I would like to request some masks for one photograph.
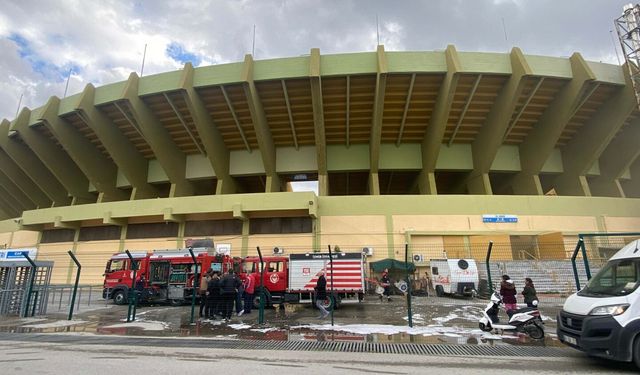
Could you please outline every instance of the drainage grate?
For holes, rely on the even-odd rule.
[[[363,353],[400,354],[438,356],[451,356],[510,357],[567,357],[578,356],[577,351],[566,349],[550,347],[516,346],[501,345],[497,346],[485,346],[438,344],[385,343],[351,342],[278,341],[221,340],[201,339],[130,337],[92,336],[81,336],[58,334],[38,334],[0,333],[0,340],[7,341],[43,342],[79,345],[111,345],[134,346],[202,348],[223,349],[267,350],[344,352]]]

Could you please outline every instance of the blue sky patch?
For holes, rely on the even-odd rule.
[[[192,52],[186,50],[184,46],[176,42],[172,42],[167,46],[166,51],[167,56],[176,61],[183,64],[190,62],[195,66],[199,66],[202,60],[199,56]]]
[[[27,39],[20,34],[14,33],[9,36],[8,39],[14,42],[18,48],[19,57],[29,63],[33,71],[41,75],[45,78],[59,82],[65,81],[70,71],[73,73],[77,73],[81,71],[80,66],[69,62],[61,66],[54,64],[40,56]]]

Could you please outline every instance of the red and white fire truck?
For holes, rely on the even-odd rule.
[[[126,253],[118,253],[113,255],[107,263],[105,271],[103,287],[103,299],[113,299],[116,304],[124,304],[128,302],[128,292],[133,284],[139,296],[143,301],[153,303],[170,303],[174,305],[179,305],[191,298],[194,288],[194,280],[196,273],[199,279],[195,284],[196,289],[202,281],[204,272],[210,269],[216,271],[225,272],[234,265],[234,259],[227,255],[213,254],[210,248],[193,248],[197,264],[197,269],[193,267],[193,260],[188,249],[154,250],[153,252],[137,252],[131,254],[138,266],[135,276],[136,280],[132,283],[133,273],[130,259]]]
[[[362,253],[332,253],[332,263],[327,253],[308,253],[285,255],[263,256],[264,265],[263,282],[267,306],[284,303],[313,303],[319,270],[324,270],[327,283],[327,298],[324,305],[331,307],[334,300],[338,304],[348,301],[356,302],[361,300],[365,292],[364,259]],[[211,269],[224,273],[233,268],[243,280],[251,273],[254,278],[256,287],[254,306],[259,306],[260,260],[257,256],[241,258],[233,258],[227,255],[213,254],[211,248],[193,248],[197,263],[197,270],[193,268],[193,261],[188,249],[156,250],[150,252],[130,253],[139,266],[136,272],[136,280],[133,284],[140,298],[145,302],[179,305],[189,301],[194,289],[194,280],[196,271],[199,279],[195,284],[196,289],[203,279],[203,273]],[[116,304],[127,304],[128,292],[132,285],[133,272],[130,259],[125,253],[116,253],[107,263],[103,288],[103,299],[113,299]]]
[[[364,260],[362,253],[338,253],[332,254],[332,263],[328,253],[307,253],[305,254],[292,254],[288,256],[269,256],[263,257],[264,265],[263,288],[264,287],[267,305],[283,303],[314,303],[314,289],[316,285],[319,271],[324,270],[327,283],[327,298],[325,305],[331,307],[334,300],[337,308],[341,302],[351,301],[356,302],[362,300],[365,291]],[[244,278],[251,273],[256,281],[256,291],[253,305],[258,305],[259,301],[260,259],[256,256],[243,258],[240,277]],[[333,300],[328,297],[334,296]]]

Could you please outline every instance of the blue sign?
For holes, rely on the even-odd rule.
[[[8,251],[6,257],[6,259],[27,259],[23,256],[25,255],[29,255],[29,252],[27,251]]]
[[[30,258],[35,259],[37,254],[37,249],[33,248],[15,248],[13,249],[4,249],[0,250],[0,261],[23,261],[27,259],[23,256],[27,254]]]
[[[483,215],[483,223],[517,223],[519,218],[515,215]]]

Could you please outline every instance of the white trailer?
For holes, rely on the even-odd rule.
[[[441,297],[447,294],[465,296],[472,296],[479,284],[479,276],[477,266],[475,260],[471,259],[431,259],[430,262],[432,284],[436,292],[437,296]]]
[[[313,302],[315,287],[318,279],[317,272],[324,270],[327,283],[327,296],[333,291],[333,295],[337,303],[348,301],[360,301],[365,291],[364,270],[364,261],[362,253],[338,253],[332,254],[332,263],[328,253],[308,253],[306,254],[291,254],[289,260],[289,276],[286,300],[304,303]]]

